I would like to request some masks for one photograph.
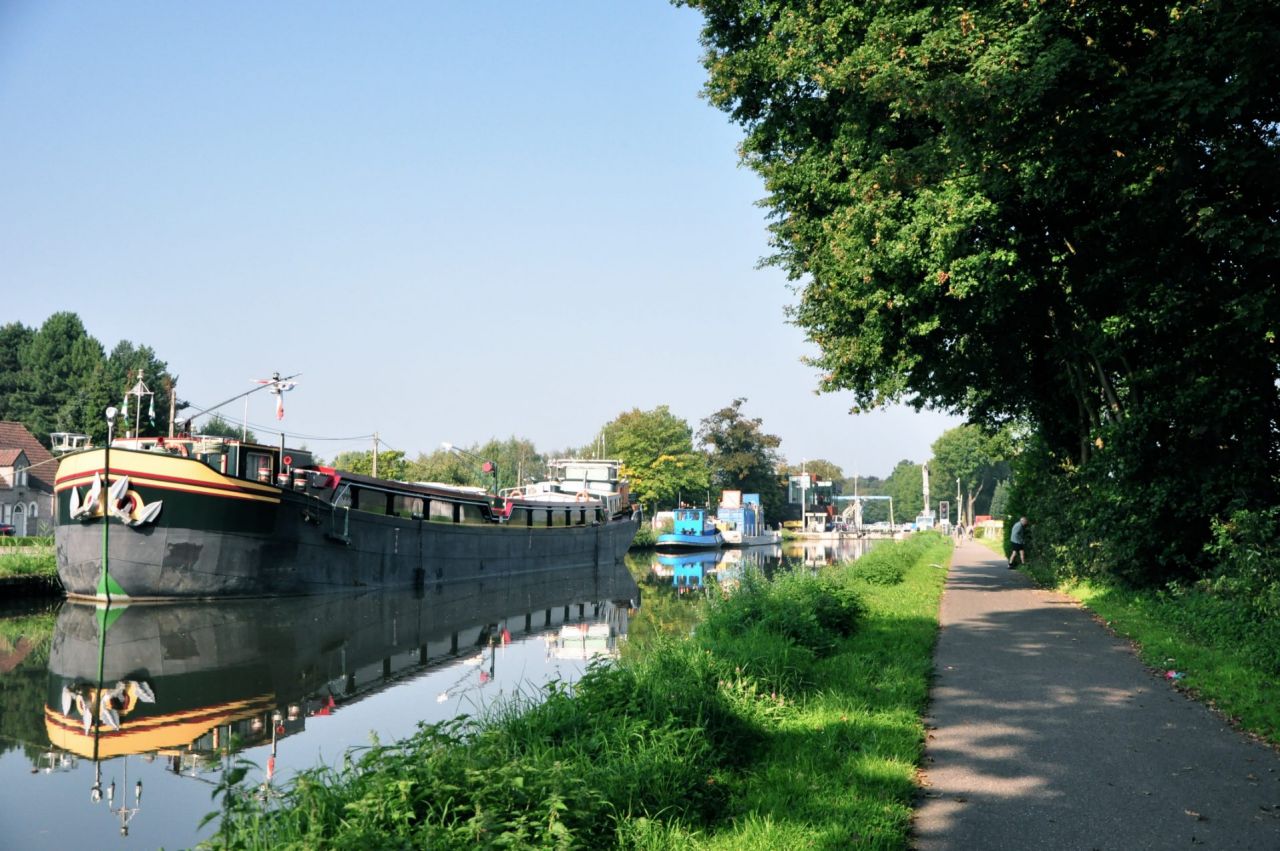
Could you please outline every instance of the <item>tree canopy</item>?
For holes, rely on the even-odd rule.
[[[947,499],[952,487],[958,480],[962,498],[963,521],[969,523],[976,514],[988,513],[997,483],[1009,479],[1011,474],[1009,460],[1012,453],[1012,439],[1007,429],[991,432],[975,425],[962,425],[944,432],[932,445],[933,456],[930,466],[937,499]],[[956,508],[952,508],[951,518],[955,523],[961,519]]]
[[[67,311],[52,314],[37,330],[14,322],[0,328],[0,419],[21,422],[46,446],[51,432],[59,431],[86,433],[98,443],[106,438],[105,408],[114,404],[124,412],[125,393],[136,383],[139,369],[143,370],[145,384],[156,395],[152,417],[152,397],[141,400],[142,434],[161,434],[167,431],[169,419],[169,398],[174,380],[152,349],[121,340],[108,356],[100,343],[88,333],[78,315]],[[127,422],[122,418],[118,429],[139,427],[137,399],[130,396]]]
[[[747,418],[741,410],[746,398],[737,398],[728,406],[713,413],[701,421],[698,442],[707,448],[711,475],[711,505],[718,505],[721,491],[728,489],[736,489],[760,494],[766,518],[781,518],[784,494],[778,473],[780,460],[777,451],[782,439],[763,431],[761,418]]]
[[[650,411],[635,409],[621,414],[604,426],[604,438],[608,454],[623,461],[623,473],[629,480],[634,497],[652,509],[659,510],[675,507],[681,496],[703,498],[709,487],[709,471],[706,457],[694,449],[692,429],[687,422],[671,413],[668,406],[662,405]]]
[[[765,179],[775,253],[772,259],[801,287],[793,318],[817,345],[822,389],[848,391],[860,409],[899,400],[957,411],[986,426],[1022,419],[1034,427],[1045,471],[1086,501],[1110,507],[1108,529],[1137,548],[1113,554],[1120,559],[1147,558],[1176,573],[1195,563],[1207,537],[1210,516],[1272,500],[1280,468],[1276,262],[1280,247],[1280,62],[1280,7],[1269,0],[1060,4],[982,0],[961,8],[929,4],[686,0],[702,12],[708,98],[745,127],[742,158]]]

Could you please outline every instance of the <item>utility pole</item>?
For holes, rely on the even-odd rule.
[[[379,433],[375,431],[373,435],[373,448],[372,471],[372,476],[376,478],[378,475]]]

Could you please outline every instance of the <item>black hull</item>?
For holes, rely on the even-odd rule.
[[[469,510],[483,522],[459,522],[465,512],[454,511],[454,522],[338,507],[327,501],[328,491],[299,491],[247,482],[213,472],[198,461],[150,453],[115,450],[111,454],[112,481],[129,476],[129,492],[140,506],[153,506],[155,515],[102,518],[102,511],[74,513],[75,501],[90,499],[88,485],[102,470],[101,452],[64,459],[59,471],[56,546],[59,578],[70,597],[94,599],[187,599],[298,595],[369,589],[425,588],[562,569],[616,564],[623,558],[639,525],[635,516],[588,524],[586,512],[577,512],[578,525],[538,526],[501,522],[482,496],[469,496]],[[108,574],[102,570],[105,530]]]
[[[307,506],[285,494],[279,508],[277,529],[269,535],[152,526],[138,531],[113,521],[108,536],[108,565],[111,582],[132,599],[220,598],[227,596],[271,596],[325,593],[364,588],[407,588],[475,581],[557,569],[615,564],[623,558],[637,530],[637,521],[630,519],[592,526],[552,529],[444,524],[351,512],[343,535],[301,519]],[[59,576],[69,596],[99,599],[103,548],[102,521],[59,527],[56,534]]]

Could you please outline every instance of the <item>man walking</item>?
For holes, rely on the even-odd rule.
[[[1008,566],[1010,570],[1014,568],[1015,559],[1019,560],[1021,564],[1025,565],[1025,540],[1026,530],[1029,525],[1027,517],[1023,516],[1013,525],[1010,535],[1011,549]]]

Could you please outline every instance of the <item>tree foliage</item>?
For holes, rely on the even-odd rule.
[[[953,485],[959,480],[965,522],[970,522],[975,515],[988,513],[997,483],[1009,479],[1011,475],[1009,461],[1012,451],[1011,436],[1007,429],[992,432],[975,425],[962,425],[944,432],[932,445],[933,456],[930,465],[938,499],[947,499]],[[958,519],[957,510],[952,509],[952,520]]]
[[[397,450],[378,451],[378,462],[377,477],[385,479],[404,480],[409,466],[405,459],[405,453]],[[366,451],[348,451],[339,453],[333,464],[336,469],[363,475],[373,475],[373,450]]]
[[[128,423],[121,419],[118,430],[140,428],[142,434],[167,434],[170,400],[174,379],[152,349],[121,340],[108,356],[99,342],[89,334],[78,316],[68,311],[52,314],[37,330],[13,322],[0,328],[0,419],[21,422],[46,446],[52,431],[84,432],[100,443],[106,436],[105,409],[109,406],[123,407],[126,392],[136,383],[139,368],[149,389],[156,393],[153,419],[150,397],[142,400],[142,421],[139,427],[136,397],[129,397]]]
[[[718,504],[720,493],[725,489],[736,489],[760,494],[766,518],[781,517],[785,495],[778,472],[780,461],[777,451],[782,439],[762,431],[762,419],[745,417],[741,410],[746,398],[737,398],[730,405],[715,412],[701,421],[697,442],[707,448],[711,476],[712,504]]]
[[[923,480],[922,465],[907,459],[898,462],[885,482],[884,492],[893,498],[894,520],[899,523],[911,521],[923,511]]]
[[[674,508],[681,497],[702,496],[708,491],[710,476],[706,457],[693,447],[693,431],[687,422],[671,413],[668,406],[662,405],[650,411],[632,410],[619,415],[604,426],[604,438],[608,453],[621,460],[633,494],[640,502],[654,510]]]
[[[214,413],[202,424],[195,428],[196,432],[206,435],[237,439],[243,439],[249,442],[257,442],[257,436],[250,430],[244,429],[243,426],[232,423],[226,419],[220,414]]]
[[[777,262],[802,288],[793,318],[818,346],[823,389],[848,391],[860,408],[900,400],[962,412],[985,426],[1021,419],[1034,425],[1043,468],[1077,499],[1112,512],[1095,534],[1128,536],[1121,559],[1144,556],[1157,565],[1150,578],[1195,568],[1215,515],[1272,501],[1280,468],[1276,259],[1280,251],[1280,62],[1280,8],[1269,0],[1056,4],[983,0],[960,8],[913,3],[776,2],[766,0],[687,0],[704,14],[708,98],[744,126],[743,159],[765,178]]]
[[[788,476],[806,473],[815,476],[817,480],[843,483],[846,478],[841,467],[833,462],[820,458],[818,459],[806,459],[800,464],[785,464],[782,468],[782,474]]]

